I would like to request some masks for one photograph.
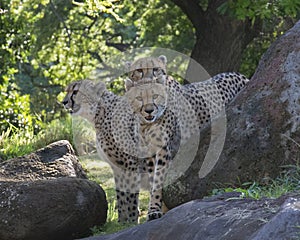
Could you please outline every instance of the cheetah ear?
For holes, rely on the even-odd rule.
[[[132,64],[133,63],[129,61],[125,61],[124,64],[125,72],[128,73],[130,72],[130,68]]]
[[[92,81],[88,80],[82,80],[81,83],[80,87],[82,92],[85,94],[91,95],[92,93],[93,95],[94,83]]]
[[[127,78],[125,81],[125,90],[127,91],[131,90],[129,89],[134,86],[134,85],[133,81]]]
[[[162,61],[165,66],[167,63],[167,57],[164,55],[162,55],[157,58]]]
[[[95,84],[94,89],[94,93],[96,94],[96,98],[98,99],[102,96],[106,89],[106,86],[104,82],[99,81],[99,82]]]

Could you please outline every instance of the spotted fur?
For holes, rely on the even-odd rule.
[[[218,74],[207,80],[188,84],[182,85],[166,73],[166,64],[167,60],[165,56],[160,56],[159,58],[149,57],[150,64],[147,62],[148,58],[142,58],[131,64],[130,69],[131,69],[130,73],[125,81],[126,89],[128,91],[133,87],[143,84],[151,83],[160,83],[166,86],[168,94],[173,96],[174,103],[169,102],[170,106],[172,107],[176,106],[176,98],[182,100],[182,95],[192,108],[192,112],[189,112],[190,115],[195,113],[197,116],[200,129],[214,117],[216,117],[226,105],[231,102],[234,98],[246,85],[250,81],[244,75],[234,72],[227,72]],[[159,74],[151,75],[152,69],[150,68],[154,63],[154,59],[161,64],[163,70]],[[141,76],[138,78],[132,78],[132,74],[137,70],[140,72],[147,71],[148,75],[146,80]],[[160,59],[164,59],[163,63]],[[143,66],[147,66],[144,69]],[[184,122],[180,123],[184,125]],[[186,115],[186,110],[184,112]]]
[[[151,197],[149,203],[148,220],[152,220],[161,216],[161,201],[162,183],[161,178],[165,175],[169,160],[172,154],[172,150],[169,146],[175,145],[174,134],[174,129],[178,126],[175,117],[171,117],[173,113],[165,109],[161,111],[168,113],[169,119],[162,119],[157,115],[153,124],[145,124],[141,120],[140,115],[136,115],[131,106],[125,98],[115,95],[106,89],[104,83],[95,84],[90,81],[85,80],[72,83],[66,89],[67,93],[63,103],[72,115],[80,115],[88,120],[95,125],[97,149],[100,156],[108,162],[112,168],[115,180],[119,220],[121,222],[137,222],[138,218],[138,200],[141,176],[145,174],[149,174],[150,192]],[[154,100],[162,99],[162,106],[166,106],[163,103],[165,94]],[[157,141],[152,141],[154,136]],[[151,99],[148,103],[150,108]],[[154,175],[154,172],[161,175]],[[167,163],[164,159],[168,159]]]
[[[241,74],[232,72],[219,74],[205,81],[183,85],[180,84],[170,76],[166,75],[166,66],[164,65],[159,73],[154,74],[154,69],[150,69],[154,62],[153,58],[149,58],[149,64],[146,57],[133,63],[130,67],[131,70],[128,78],[125,82],[127,93],[126,97],[130,99],[130,103],[133,107],[136,114],[140,114],[145,129],[149,126],[154,123],[158,126],[163,122],[168,122],[166,128],[157,128],[155,135],[159,135],[168,130],[169,136],[173,136],[172,141],[169,141],[167,146],[171,151],[160,160],[165,167],[163,172],[153,170],[154,174],[153,178],[157,179],[156,185],[163,186],[163,182],[169,166],[176,152],[178,146],[178,142],[186,141],[193,135],[198,132],[222,111],[245,86],[249,80]],[[164,101],[160,102],[160,108],[166,110],[161,113],[158,121],[152,116],[153,121],[145,121],[145,109],[149,101],[161,93],[161,89],[164,89]],[[162,195],[160,191],[156,195],[158,198],[151,201],[156,204],[155,211],[160,214],[150,216],[155,219],[162,215],[161,210]],[[145,137],[153,138],[152,133],[144,132]],[[148,74],[135,74],[136,71]],[[131,99],[137,95],[139,99]],[[173,118],[177,119],[172,122],[169,120]],[[166,58],[164,57],[164,64],[166,64]],[[161,56],[156,61],[160,61]],[[160,89],[157,85],[161,85]]]

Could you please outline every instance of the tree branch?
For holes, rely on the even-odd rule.
[[[106,40],[106,45],[112,47],[113,47],[122,52],[126,51],[130,46],[130,44],[116,43],[111,42],[107,41]]]
[[[97,52],[88,50],[87,52],[94,58],[97,60],[98,60],[98,62],[102,64],[105,70],[109,70],[107,71],[113,70],[113,68],[109,66],[105,63],[101,57]]]
[[[174,4],[181,8],[181,9],[187,16],[192,23],[196,30],[196,33],[200,30],[202,26],[202,21],[199,19],[204,18],[205,13],[199,4],[199,0],[172,0]]]

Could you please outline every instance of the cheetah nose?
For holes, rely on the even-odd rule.
[[[150,114],[155,110],[153,109],[145,109],[145,112],[149,114]]]
[[[154,110],[153,106],[148,106],[150,105],[146,106],[145,105],[145,110],[144,110],[147,114],[151,114]]]

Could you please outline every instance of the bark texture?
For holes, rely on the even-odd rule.
[[[218,0],[208,1],[208,6],[205,12],[199,4],[199,0],[188,0],[184,1],[180,0],[172,0],[176,5],[180,7],[190,20],[195,28],[196,32],[196,42],[192,52],[191,57],[200,64],[212,76],[221,72],[234,71],[238,71],[241,62],[242,54],[247,45],[258,35],[261,28],[261,24],[258,20],[253,26],[250,20],[237,20],[225,14],[223,15],[218,12],[218,7],[226,1],[224,0]],[[198,77],[197,69],[193,69],[193,65],[190,65],[187,74],[187,79],[192,82],[199,81],[199,79],[193,79]]]

